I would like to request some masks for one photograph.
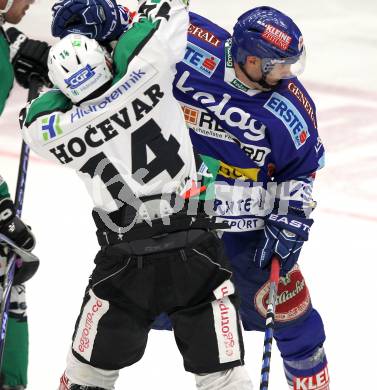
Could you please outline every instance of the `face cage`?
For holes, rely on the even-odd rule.
[[[271,73],[276,73],[280,79],[289,79],[294,78],[303,73],[305,68],[306,60],[306,51],[304,47],[300,55],[298,56],[284,58],[278,59],[262,58],[262,71],[263,75],[267,75]]]

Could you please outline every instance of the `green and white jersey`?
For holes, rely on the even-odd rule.
[[[3,198],[9,197],[9,190],[7,184],[1,175],[0,176],[0,199]]]
[[[192,146],[181,108],[172,93],[172,82],[176,71],[175,66],[184,56],[188,23],[188,11],[183,0],[147,0],[139,9],[139,20],[119,39],[113,55],[115,73],[112,86],[100,97],[74,106],[59,90],[52,90],[40,96],[24,112],[23,138],[38,155],[74,169],[85,183],[93,199],[95,206],[108,211],[114,211],[122,205],[122,191],[131,191],[137,197],[184,191],[196,178],[195,165]]]
[[[14,74],[12,65],[10,61],[10,57],[9,44],[5,36],[4,31],[0,25],[0,73],[1,77],[0,98],[0,116],[3,111],[8,97],[13,85],[14,79]]]

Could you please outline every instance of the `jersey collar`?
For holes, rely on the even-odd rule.
[[[225,43],[225,51],[224,55],[225,59],[225,64],[224,81],[232,87],[250,96],[254,96],[262,91],[251,88],[245,84],[237,78],[235,73],[233,59],[231,52],[232,39],[230,37]]]

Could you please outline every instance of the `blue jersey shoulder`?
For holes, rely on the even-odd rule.
[[[222,61],[224,42],[229,38],[230,34],[225,30],[203,17],[194,13],[190,13],[190,22],[188,30],[188,41],[183,63],[188,67],[196,71],[206,78],[211,78],[221,67],[220,65]],[[184,70],[182,66],[178,65],[178,72]]]
[[[296,77],[295,79],[283,80],[277,88],[270,92],[260,94],[261,101],[260,106],[266,116],[263,122],[266,126],[271,145],[272,155],[278,176],[280,180],[285,180],[298,175],[305,175],[315,171],[323,166],[324,161],[323,157],[324,149],[318,134],[315,104],[308,93]]]
[[[236,76],[230,51],[231,41],[229,33],[200,15],[191,13],[187,48],[184,60],[178,64],[174,87],[175,96],[183,105],[186,121],[191,129],[191,137],[194,145],[200,153],[209,155],[231,166],[248,170],[247,173],[258,170],[258,180],[266,181],[273,175],[277,181],[287,180],[316,171],[323,163],[323,147],[318,136],[316,115],[314,102],[298,79],[284,80],[271,91],[263,92],[252,89],[240,81]]]
[[[190,22],[188,30],[188,35],[191,42],[196,39],[204,44],[208,44],[208,47],[219,47],[223,41],[224,42],[231,36],[229,32],[211,21],[200,15],[193,12],[189,12],[189,18]]]

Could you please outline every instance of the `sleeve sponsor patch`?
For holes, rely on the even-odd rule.
[[[220,58],[216,57],[207,51],[189,42],[188,42],[183,62],[187,64],[190,67],[194,69],[209,78],[213,75],[219,63],[220,63]]]
[[[310,136],[307,123],[306,122],[298,110],[293,104],[292,102],[280,94],[275,92],[274,92],[269,99],[263,106],[269,111],[276,117],[281,120],[289,132],[297,150],[304,145],[306,141]]]
[[[302,105],[309,116],[315,128],[317,129],[317,125],[316,120],[315,111],[309,100],[308,100],[303,91],[302,92],[298,86],[295,83],[291,82],[288,85],[288,89],[298,100]]]
[[[221,41],[211,32],[203,28],[190,23],[188,30],[189,34],[196,37],[201,40],[210,44],[213,46],[217,47],[220,45]]]

